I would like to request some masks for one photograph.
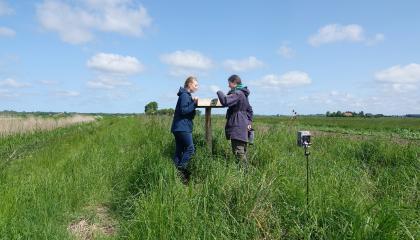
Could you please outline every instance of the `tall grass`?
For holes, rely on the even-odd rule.
[[[56,128],[63,127],[79,123],[84,123],[93,121],[96,119],[92,116],[74,115],[75,116],[67,117],[54,118],[50,117],[47,118],[43,117],[37,117],[31,116],[27,117],[5,116],[0,116],[0,137],[3,136],[12,134],[21,133],[40,131],[51,130]]]
[[[420,169],[420,148],[414,141],[398,145],[380,140],[361,140],[338,136],[322,136],[315,138],[310,157],[310,203],[306,207],[306,170],[303,150],[295,146],[296,127],[260,120],[255,121],[256,135],[255,145],[250,147],[249,156],[251,167],[247,172],[239,168],[232,156],[229,144],[224,138],[222,118],[213,118],[213,153],[208,152],[204,140],[203,118],[195,119],[194,137],[197,151],[191,162],[192,179],[189,185],[184,186],[179,179],[171,161],[174,150],[173,137],[169,131],[171,117],[146,117],[137,118],[108,118],[88,124],[39,133],[20,141],[21,136],[2,138],[0,144],[0,156],[10,156],[15,145],[25,149],[29,146],[24,154],[13,155],[6,165],[0,169],[0,239],[71,239],[72,235],[67,229],[69,224],[80,218],[96,221],[88,210],[90,206],[107,206],[118,224],[117,234],[110,236],[95,236],[101,238],[146,239],[420,239],[418,174]],[[6,160],[2,157],[0,164]]]

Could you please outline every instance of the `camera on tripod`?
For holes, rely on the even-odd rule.
[[[297,145],[300,147],[309,147],[311,144],[311,133],[308,131],[298,131],[297,134]]]
[[[309,148],[311,144],[311,133],[308,131],[298,131],[297,134],[297,145],[304,148],[304,154],[306,158],[306,204],[309,212],[309,157],[310,153]]]

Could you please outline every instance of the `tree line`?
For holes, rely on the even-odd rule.
[[[327,116],[325,117],[367,117],[365,118],[372,117],[384,117],[384,115],[382,114],[377,114],[365,113],[362,111],[358,112],[353,112],[349,111],[343,112],[340,111],[334,112],[327,111],[325,115]]]

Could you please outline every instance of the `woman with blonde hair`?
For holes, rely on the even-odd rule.
[[[176,148],[173,161],[181,176],[183,183],[188,183],[191,172],[188,169],[188,164],[195,150],[192,136],[193,124],[193,120],[195,116],[198,98],[190,96],[190,95],[198,90],[198,83],[196,77],[190,76],[185,80],[184,87],[180,87],[178,94],[178,98],[173,119],[171,130],[175,138]]]

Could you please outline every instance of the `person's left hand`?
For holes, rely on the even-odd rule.
[[[252,128],[252,126],[250,124],[247,126],[248,130],[251,130]]]

